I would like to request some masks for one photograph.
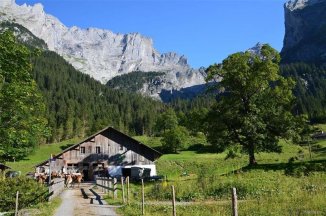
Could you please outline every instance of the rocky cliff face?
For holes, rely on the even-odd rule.
[[[0,22],[6,21],[18,23],[26,28],[30,31],[37,37],[45,41],[49,50],[54,51],[61,55],[77,69],[87,74],[104,83],[116,76],[134,71],[149,71],[166,72],[167,79],[156,89],[178,89],[204,83],[204,77],[202,71],[191,69],[185,57],[172,52],[161,54],[153,48],[153,42],[151,38],[145,37],[137,33],[127,34],[117,34],[110,31],[94,28],[83,29],[76,27],[68,28],[56,18],[45,13],[41,4],[35,4],[34,6],[22,5],[17,5],[14,0],[1,0],[0,5]],[[156,95],[160,92],[152,92],[151,95]]]
[[[286,3],[284,7],[285,11],[285,31],[284,46],[281,53],[283,62],[287,63],[292,62],[299,62],[301,61],[315,63],[326,63],[326,0],[293,0]]]

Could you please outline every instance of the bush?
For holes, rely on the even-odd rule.
[[[227,154],[225,158],[225,160],[229,159],[240,158],[241,156],[241,146],[239,145],[235,145],[237,146],[233,146],[228,149]]]
[[[0,212],[2,211],[6,212],[7,211],[14,211],[15,207],[16,192],[19,191],[19,209],[24,208],[32,206],[37,204],[41,202],[47,201],[48,191],[46,187],[36,182],[35,180],[24,177],[19,177],[15,178],[0,179]]]
[[[325,172],[326,170],[326,162],[312,163],[305,162],[303,163],[295,163],[298,159],[297,157],[293,157],[289,159],[289,161],[285,170],[285,173],[286,175],[298,177],[307,176],[314,172]]]

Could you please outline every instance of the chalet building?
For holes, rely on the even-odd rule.
[[[161,155],[161,153],[126,135],[111,127],[107,127],[82,141],[66,149],[57,155],[53,156],[52,160],[47,160],[37,165],[36,166],[36,172],[50,172],[48,170],[66,173],[78,172],[83,173],[85,180],[94,180],[94,176],[101,172],[104,173],[108,173],[112,176],[121,176],[123,171],[129,168],[136,169],[131,167],[145,168],[150,169],[150,176],[156,176],[156,171],[155,162]],[[49,163],[51,163],[51,167],[49,167]]]

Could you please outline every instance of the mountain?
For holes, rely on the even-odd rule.
[[[47,50],[47,46],[45,42],[41,39],[38,38],[29,31],[29,30],[22,26],[16,23],[5,22],[1,22],[0,25],[0,32],[3,32],[8,30],[14,33],[14,34],[19,42],[22,43],[27,46],[33,48],[37,48],[43,50]]]
[[[293,77],[296,81],[295,94],[297,98],[297,105],[294,111],[296,114],[303,113],[308,114],[312,122],[317,122],[326,123],[326,35],[326,0],[291,0],[284,5],[285,15],[285,30],[284,45],[281,52],[282,62],[281,68],[283,75]]]
[[[145,94],[157,97],[162,89],[169,90],[175,90],[205,83],[204,74],[201,70],[197,70],[193,69],[188,65],[186,57],[172,52],[160,54],[153,46],[153,42],[151,38],[145,37],[138,33],[124,34],[117,34],[112,31],[94,28],[81,29],[75,26],[68,28],[55,17],[45,13],[42,4],[37,4],[30,6],[25,4],[21,5],[17,5],[14,0],[1,0],[0,5],[0,22],[8,21],[17,23],[23,26],[30,31],[37,37],[45,41],[49,50],[54,51],[62,56],[78,70],[90,76],[104,84],[115,76],[129,73],[135,71],[140,71],[147,72],[152,71],[165,73],[165,78],[161,85],[157,87],[157,91],[147,92]]]
[[[288,2],[284,5],[285,15],[285,30],[284,45],[281,53],[283,61],[287,63],[294,62],[317,63],[317,64],[326,63],[326,0],[293,0]]]
[[[190,79],[186,79],[182,77],[183,75],[177,72],[175,76],[170,73],[158,72],[148,72],[136,71],[134,72],[117,76],[108,81],[106,85],[111,88],[118,89],[122,89],[126,90],[130,92],[138,92],[143,95],[153,97],[160,100],[164,102],[169,102],[174,99],[178,98],[185,99],[191,99],[205,92],[209,84],[197,84]],[[178,79],[188,83],[188,87],[174,88],[174,84]],[[206,69],[200,67],[199,71],[204,74]],[[187,71],[185,74],[191,75]]]
[[[161,113],[165,109],[165,105],[161,102],[141,95],[134,92],[109,88],[87,75],[82,73],[77,70],[63,58],[55,52],[44,49],[46,46],[45,42],[39,39],[24,27],[15,23],[2,22],[0,26],[0,33],[8,29],[13,31],[19,41],[35,52],[35,48],[41,48],[44,50],[35,55],[30,56],[33,67],[32,75],[37,84],[39,89],[42,94],[47,110],[46,116],[51,133],[47,141],[53,142],[76,137],[84,137],[93,133],[109,125],[127,133],[135,135],[140,135],[145,134],[149,135],[153,134],[157,113]]]

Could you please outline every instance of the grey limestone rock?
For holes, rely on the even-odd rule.
[[[30,6],[25,4],[21,5],[17,5],[14,0],[1,0],[0,5],[0,22],[6,21],[18,23],[26,28],[30,31],[37,37],[45,41],[49,50],[55,51],[62,56],[77,69],[84,73],[88,74],[97,80],[101,81],[103,84],[115,76],[136,71],[145,71],[166,72],[166,77],[163,79],[170,79],[156,89],[158,91],[165,88],[174,89],[178,89],[194,85],[205,83],[204,77],[201,71],[193,69],[188,65],[186,57],[172,52],[161,54],[154,48],[152,39],[144,36],[138,33],[122,34],[113,33],[112,31],[94,28],[81,29],[76,26],[69,28],[64,25],[55,17],[45,13],[42,4],[37,4]],[[155,97],[159,92],[152,91],[152,93],[147,92],[145,93]]]
[[[288,63],[292,62],[325,63],[326,61],[326,0],[293,0],[286,3],[284,7],[285,13],[285,30],[284,45],[281,53],[283,62]]]

